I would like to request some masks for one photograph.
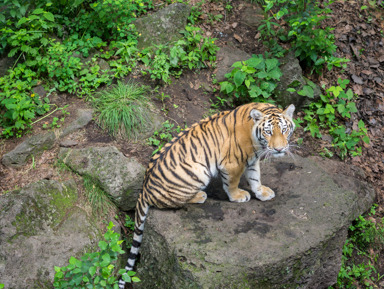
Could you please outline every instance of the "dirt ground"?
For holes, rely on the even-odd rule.
[[[366,123],[371,141],[368,145],[364,144],[362,156],[343,160],[347,164],[360,167],[366,173],[366,180],[373,185],[376,190],[380,216],[383,216],[384,194],[384,46],[384,8],[360,10],[366,1],[338,1],[332,4],[333,13],[325,24],[334,28],[338,56],[349,58],[348,68],[343,71],[337,68],[330,72],[324,68],[322,75],[305,75],[319,85],[331,86],[338,77],[351,80],[349,86],[359,97],[357,102],[358,112],[352,122],[348,124],[351,128],[361,118]],[[179,79],[174,79],[171,85],[158,87],[158,92],[153,93],[153,101],[167,120],[183,127],[189,125],[214,112],[211,105],[219,94],[218,84],[212,85],[215,68],[198,71],[185,71]],[[243,22],[243,15],[248,12],[252,4],[243,1],[231,0],[203,4],[203,10],[214,15],[219,13],[225,16],[218,22],[205,21],[198,25],[205,31],[205,35],[217,38],[216,43],[220,48],[230,43],[250,54],[259,54],[265,51],[257,30]],[[41,179],[55,179],[60,177],[55,165],[59,148],[57,143],[54,148],[31,160],[21,169],[11,169],[0,165],[0,194],[15,189],[20,188]],[[103,132],[93,120],[86,128],[72,134],[68,138],[78,142],[77,148],[91,146],[115,146],[127,156],[136,156],[143,165],[147,165],[153,149],[142,140],[135,143],[120,139],[115,139]],[[304,143],[294,152],[302,156],[317,155],[324,147],[331,148],[327,138],[320,140],[312,138],[308,132],[299,129],[295,132],[293,141],[302,138]],[[75,118],[77,109],[89,107],[88,102],[73,95],[62,94],[56,97],[57,106],[67,105],[70,115],[66,117],[64,125],[71,122]],[[5,140],[0,140],[0,157],[33,134],[41,132],[44,122],[50,123],[57,113],[35,124],[32,131],[21,138]],[[162,93],[171,96],[162,103],[158,96]],[[157,84],[140,76],[140,81],[150,83],[154,89]],[[229,3],[233,8],[229,13],[224,7]],[[208,18],[203,14],[202,18]]]

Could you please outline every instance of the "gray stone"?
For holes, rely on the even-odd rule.
[[[137,272],[142,281],[135,288],[291,288],[325,288],[335,283],[341,263],[342,248],[345,241],[348,227],[357,216],[370,208],[375,196],[374,190],[367,184],[363,182],[359,171],[343,175],[347,169],[345,165],[330,161],[307,159],[295,155],[295,159],[282,158],[268,163],[262,163],[262,182],[276,191],[276,199],[265,203],[254,199],[247,203],[231,203],[217,186],[213,186],[215,193],[208,193],[211,197],[202,205],[189,205],[179,210],[163,210],[151,209],[147,220]]]
[[[0,279],[7,289],[51,288],[54,275],[54,266],[66,266],[70,257],[82,255],[84,251],[97,246],[97,242],[100,238],[101,233],[97,227],[88,217],[85,211],[76,206],[78,197],[74,180],[61,183],[51,180],[43,180],[16,191],[0,196]]]
[[[35,135],[29,138],[20,144],[14,149],[3,156],[2,161],[3,164],[8,167],[19,167],[23,166],[32,155],[36,155],[45,150],[51,149],[54,144],[56,137],[54,131],[47,132],[49,133]]]
[[[111,196],[116,205],[122,210],[127,211],[135,208],[136,201],[139,193],[142,187],[142,182],[144,177],[145,169],[135,158],[127,158],[119,151],[114,147],[91,147],[82,149],[73,149],[61,148],[59,154],[59,158],[74,171],[82,175],[86,175],[97,181],[102,189]]]
[[[319,97],[321,93],[320,88],[312,83],[307,79],[303,77],[302,70],[298,60],[291,51],[284,58],[280,59],[282,76],[278,85],[274,92],[276,98],[276,102],[282,106],[286,107],[291,104],[295,105],[297,110],[310,103],[311,99],[306,96],[299,95],[297,92],[288,92],[287,89],[289,88],[293,88],[297,91],[302,90],[304,85],[313,86],[314,94],[315,99]]]
[[[64,140],[60,142],[59,146],[62,147],[73,147],[77,145],[78,145],[79,142],[74,140],[68,139],[70,140]]]
[[[156,45],[164,45],[170,42],[179,40],[182,36],[179,32],[184,29],[187,23],[187,19],[190,14],[191,9],[188,5],[180,3],[176,3],[170,5],[151,15],[137,19],[134,23],[139,34],[138,41],[138,48],[141,49]]]
[[[100,59],[98,63],[98,66],[99,64],[101,70],[104,71],[110,71],[110,67],[107,61],[103,59]]]
[[[241,21],[243,23],[249,27],[256,29],[261,25],[263,20],[264,20],[264,11],[258,6],[251,4],[246,3],[245,5],[246,5],[245,9],[240,13]]]
[[[60,134],[60,138],[64,137],[73,132],[84,127],[92,120],[93,114],[93,110],[91,109],[79,109],[77,113],[78,114],[76,119],[66,127],[64,128]]]
[[[5,58],[0,58],[0,77],[2,77],[7,74],[8,70],[14,65],[16,60],[14,58],[4,57]]]
[[[252,57],[250,55],[243,51],[235,47],[229,46],[225,46],[218,51],[217,56],[218,64],[217,62],[217,67],[216,78],[219,83],[228,79],[225,78],[225,74],[229,73],[233,70],[232,66],[235,62],[240,61],[244,61]]]
[[[47,93],[42,85],[39,85],[35,87],[34,86],[33,91],[34,93],[40,96],[40,98],[42,98],[46,97]]]

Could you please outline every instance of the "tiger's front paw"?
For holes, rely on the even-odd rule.
[[[265,201],[273,199],[275,196],[275,194],[273,190],[268,187],[262,185],[255,193],[256,197],[257,198],[262,201]]]
[[[251,198],[251,197],[250,193],[244,190],[238,189],[228,194],[228,195],[231,202],[248,202]]]

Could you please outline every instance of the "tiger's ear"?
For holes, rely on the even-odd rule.
[[[254,121],[255,122],[259,121],[263,116],[263,113],[256,109],[252,109],[254,110],[251,110],[250,115]]]
[[[288,106],[283,112],[283,114],[287,116],[291,119],[293,118],[293,114],[295,110],[295,106],[292,104]]]

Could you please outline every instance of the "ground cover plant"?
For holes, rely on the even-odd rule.
[[[54,288],[60,288],[64,289],[71,288],[94,288],[118,289],[118,279],[114,276],[117,259],[119,255],[124,254],[124,252],[121,247],[123,240],[120,240],[120,234],[113,231],[114,224],[111,221],[107,227],[107,231],[104,235],[104,240],[98,242],[99,251],[86,253],[80,258],[71,257],[69,260],[69,265],[61,267],[55,266]],[[119,269],[118,273],[128,283],[141,281],[138,277],[134,276],[136,272],[128,272],[124,269]]]
[[[382,218],[372,219],[376,214],[377,204],[375,204],[367,215],[366,217],[360,215],[349,228],[349,235],[343,247],[342,264],[340,272],[338,276],[337,284],[332,288],[356,288],[356,284],[362,284],[366,288],[378,288],[373,285],[380,281],[384,276],[377,271],[376,267],[378,262],[378,252],[384,248],[384,219]],[[369,260],[367,264],[361,257],[364,257]],[[371,251],[375,252],[373,255]]]
[[[88,97],[104,84],[111,84],[113,80],[127,76],[140,62],[148,67],[143,72],[149,74],[152,79],[170,83],[171,77],[180,75],[184,69],[197,69],[208,66],[212,66],[218,49],[213,38],[203,36],[200,32],[200,28],[188,25],[183,32],[184,38],[170,45],[170,51],[164,47],[148,48],[140,52],[137,48],[137,34],[133,21],[153,7],[151,0],[87,1],[70,1],[64,5],[60,2],[35,1],[34,6],[23,2],[6,0],[4,8],[0,10],[0,54],[16,58],[14,64],[7,74],[0,78],[0,109],[2,113],[0,119],[1,136],[7,138],[15,136],[19,137],[30,128],[35,118],[50,111],[49,98],[40,96],[32,91],[34,87],[42,84],[51,92],[68,92],[81,97]]]

